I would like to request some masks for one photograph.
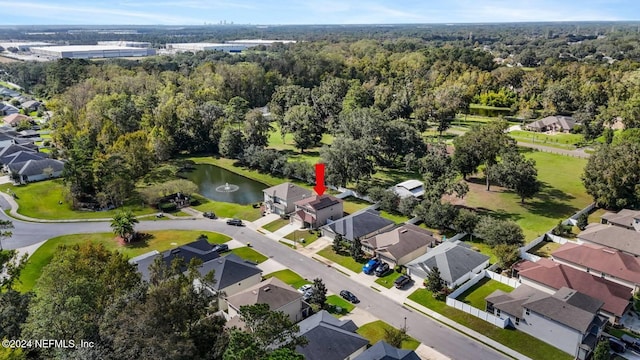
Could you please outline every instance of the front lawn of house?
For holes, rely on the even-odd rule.
[[[327,297],[326,304],[330,305],[330,309],[329,312],[333,314],[341,316],[351,312],[355,307],[354,305],[340,297],[339,295],[331,295]],[[340,312],[336,311],[335,307],[339,307],[344,310]]]
[[[273,272],[264,276],[264,279],[268,279],[272,277],[276,277],[285,283],[297,289],[303,285],[313,283],[310,281],[306,280],[296,273],[289,269],[285,269],[279,271]]]
[[[496,341],[533,359],[537,359],[544,360],[548,359],[561,360],[569,360],[574,357],[538,339],[523,332],[511,329],[502,329],[487,322],[457,309],[447,306],[445,302],[436,300],[431,292],[426,289],[417,289],[408,298],[452,320]]]
[[[25,292],[31,290],[40,276],[43,268],[50,262],[55,252],[59,245],[71,245],[89,242],[99,243],[105,246],[108,250],[118,251],[130,258],[155,250],[161,252],[194,241],[202,234],[207,236],[210,243],[218,244],[229,241],[231,238],[225,235],[213,232],[196,230],[164,230],[162,231],[149,231],[144,233],[151,235],[149,239],[122,246],[117,241],[113,233],[74,234],[61,236],[50,239],[36,250],[30,257],[25,267],[22,271],[17,287],[19,291]]]
[[[514,291],[512,287],[495,280],[485,277],[458,297],[457,300],[468,304],[478,309],[483,310],[486,308],[486,303],[485,298],[496,290],[501,290],[507,293]]]
[[[120,209],[104,211],[79,211],[72,208],[65,195],[67,190],[61,179],[54,179],[15,186],[10,184],[6,184],[0,185],[0,190],[6,193],[15,194],[15,199],[19,206],[18,213],[32,218],[54,220],[112,218]],[[140,199],[134,199],[125,204],[124,208],[130,209],[136,216],[152,214],[158,210],[144,205]]]
[[[352,257],[344,255],[336,254],[333,249],[331,244],[318,252],[317,254],[346,268],[356,273],[361,272],[363,267],[364,263],[359,263],[355,261]]]
[[[233,253],[241,258],[252,262],[258,264],[263,262],[269,259],[264,255],[258,252],[251,248],[244,246],[246,247],[241,247],[233,249],[228,253]]]
[[[285,239],[292,240],[297,244],[301,244],[304,246],[307,246],[316,241],[321,235],[320,231],[316,230],[312,233],[308,230],[295,230],[295,231],[285,236]],[[304,242],[302,243],[302,239]]]
[[[512,131],[507,134],[511,137],[518,141],[522,142],[538,144],[545,146],[567,149],[574,149],[576,148],[574,144],[579,143],[584,141],[584,136],[581,134],[571,134],[565,133],[549,134],[530,131]]]
[[[271,232],[274,232],[290,223],[290,221],[286,219],[278,219],[274,221],[267,224],[261,227],[264,229]]]
[[[383,277],[378,278],[375,282],[379,284],[388,289],[389,289],[394,286],[394,282],[397,278],[401,276],[402,274],[393,270]]]
[[[384,339],[385,333],[385,329],[390,329],[394,327],[385,322],[379,320],[369,323],[365,324],[356,330],[357,333],[364,337],[368,339],[371,345],[375,344],[379,341]],[[403,341],[401,347],[402,349],[415,350],[420,344],[420,342],[410,336],[409,339]]]

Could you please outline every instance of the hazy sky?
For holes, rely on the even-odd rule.
[[[52,24],[169,24],[189,24],[218,23],[223,20],[240,24],[356,24],[379,23],[435,23],[551,21],[602,20],[640,20],[640,1],[636,0],[437,0],[282,0],[155,0],[114,0],[110,1],[98,0],[75,1],[71,0],[18,0],[8,1],[0,0],[1,25]]]

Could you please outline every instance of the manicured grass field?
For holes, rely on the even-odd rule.
[[[130,258],[155,250],[161,252],[194,241],[202,234],[206,235],[210,243],[223,243],[229,241],[230,237],[215,232],[192,230],[167,230],[163,231],[150,231],[145,233],[152,235],[150,239],[122,246],[117,241],[113,233],[76,234],[60,236],[50,239],[36,250],[30,257],[25,267],[21,273],[20,279],[17,289],[24,292],[31,290],[40,276],[42,270],[51,260],[59,245],[71,245],[88,242],[100,243],[110,250],[118,251]]]
[[[304,240],[303,246],[307,246],[316,241],[321,235],[319,231],[315,231],[312,233],[308,230],[297,230],[285,236],[286,239],[294,241],[299,244],[303,238]]]
[[[486,306],[485,298],[496,290],[501,290],[507,293],[511,292],[514,288],[489,278],[485,277],[458,297],[457,300],[461,301],[481,310],[485,310]]]
[[[262,227],[262,228],[268,231],[273,232],[289,224],[290,222],[289,220],[283,219],[278,219],[263,226]]]
[[[390,271],[388,274],[383,277],[378,278],[375,282],[379,284],[388,289],[394,286],[394,281],[403,274],[400,273],[395,271]]]
[[[430,291],[423,289],[418,289],[409,296],[410,299],[448,318],[474,330],[488,337],[533,359],[545,360],[549,359],[560,360],[571,360],[573,357],[562,351],[538,339],[523,332],[511,329],[502,329],[471,315],[446,305],[446,303],[435,299]]]
[[[261,263],[269,259],[264,255],[256,251],[251,248],[244,246],[246,247],[240,247],[232,250],[228,253],[233,253],[243,259],[253,262],[257,264]]]
[[[272,277],[276,277],[285,283],[297,289],[303,285],[313,283],[306,280],[296,273],[289,269],[285,269],[268,274],[264,276],[264,279],[268,279]]]
[[[255,208],[251,205],[243,205],[232,203],[213,201],[194,193],[193,197],[197,199],[201,204],[192,207],[202,212],[213,211],[218,217],[227,218],[237,218],[249,221],[254,221],[261,217],[260,208]]]
[[[343,312],[339,313],[339,315],[343,315],[352,311],[355,307],[354,305],[340,297],[339,295],[329,295],[331,296],[327,296],[327,299],[326,304],[337,306],[345,310]]]
[[[382,210],[380,212],[380,216],[384,218],[386,218],[398,224],[401,224],[409,220],[410,218],[401,214],[397,213],[392,213]]]
[[[508,133],[510,136],[518,141],[538,144],[546,146],[568,149],[575,149],[574,144],[584,141],[584,136],[581,134],[573,134],[559,133],[551,135],[544,133],[540,133],[529,131],[512,131]]]
[[[342,255],[336,254],[330,245],[319,251],[317,254],[340,265],[341,265],[350,270],[356,273],[360,273],[365,262],[359,263],[349,256]]]
[[[16,200],[19,206],[18,213],[33,218],[54,220],[67,219],[83,219],[112,218],[120,209],[105,211],[79,211],[72,209],[71,204],[66,200],[65,193],[66,189],[61,179],[55,179],[16,186],[9,184],[0,185],[0,190],[4,192],[10,191],[16,194]],[[136,215],[141,215],[152,214],[158,211],[150,207],[143,206],[141,200],[133,200],[124,206],[131,210]]]
[[[379,320],[369,323],[365,324],[356,330],[357,333],[368,339],[371,345],[375,344],[379,341],[384,339],[385,333],[385,329],[390,329],[394,327],[385,322]],[[420,344],[420,342],[410,336],[409,339],[402,342],[401,348],[404,349],[415,350]]]
[[[484,178],[478,178],[470,179],[470,191],[465,198],[466,205],[473,207],[483,213],[489,214],[497,218],[513,220],[522,227],[525,235],[526,241],[530,241],[556,226],[559,221],[565,219],[585,207],[592,202],[592,198],[587,194],[580,179],[587,160],[549,153],[534,151],[527,151],[525,157],[536,160],[536,166],[538,170],[538,180],[542,182],[542,189],[534,198],[525,200],[525,204],[521,204],[518,196],[512,192],[493,186],[490,192],[485,191]]]
[[[541,257],[545,257],[549,258],[550,257],[552,252],[559,248],[561,244],[553,242],[546,242],[544,241],[539,244],[528,251],[528,253],[530,253]]]
[[[343,202],[343,208],[344,212],[348,214],[352,214],[363,209],[372,205],[372,204],[364,200],[352,196],[346,197]]]

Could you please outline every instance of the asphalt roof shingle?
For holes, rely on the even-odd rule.
[[[435,267],[438,267],[442,279],[451,284],[455,283],[458,279],[465,275],[480,265],[488,261],[489,257],[466,247],[450,242],[445,242],[424,255],[408,263],[407,266],[419,274],[425,274]]]
[[[381,217],[377,211],[370,209],[356,213],[337,220],[324,226],[333,232],[341,235],[348,240],[353,241],[357,238],[361,238],[367,235],[372,234],[380,230],[394,225],[394,222],[385,218]]]
[[[343,360],[367,345],[369,341],[355,332],[357,328],[351,320],[340,320],[336,319],[326,311],[323,310],[298,323],[300,330],[299,335],[305,337],[308,342],[305,346],[297,346],[296,351],[304,356],[306,360]]]

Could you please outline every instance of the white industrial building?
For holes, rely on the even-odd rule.
[[[73,46],[34,47],[30,50],[34,55],[52,58],[67,58],[82,59],[105,58],[132,57],[141,57],[155,55],[155,49],[116,46],[110,45],[75,45]]]
[[[150,48],[152,43],[148,42],[124,41],[98,41],[97,44],[100,45],[114,46],[123,47],[144,48]]]
[[[175,43],[171,44],[166,44],[166,48],[171,51],[178,52],[182,52],[215,51],[221,51],[233,53],[238,53],[246,49],[251,46],[239,44],[217,43]]]
[[[228,41],[225,43],[236,44],[240,44],[252,47],[253,46],[265,45],[266,46],[271,45],[275,43],[290,44],[294,44],[297,42],[294,40],[274,40],[254,39],[243,39],[239,40]]]
[[[56,44],[54,44],[43,42],[35,42],[15,41],[0,41],[0,47],[4,48],[5,50],[9,48],[16,48],[20,51],[29,51],[33,47],[39,47],[52,46]]]

